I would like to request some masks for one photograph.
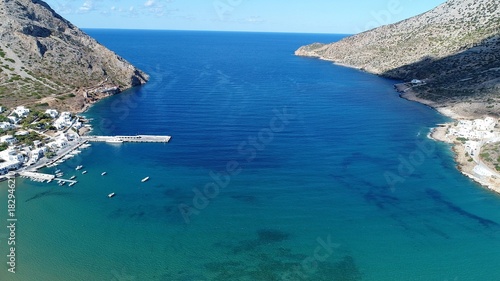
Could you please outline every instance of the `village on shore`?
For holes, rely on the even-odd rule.
[[[53,176],[35,172],[42,168],[56,166],[80,153],[82,149],[89,147],[89,142],[102,142],[114,144],[120,144],[125,142],[138,143],[169,143],[171,136],[166,135],[105,136],[85,135],[93,129],[85,117],[76,115],[70,112],[59,112],[54,109],[48,109],[43,112],[27,108],[22,105],[7,111],[0,107],[0,181],[12,177],[20,175],[38,181],[52,180]]]
[[[59,112],[54,109],[48,109],[43,112],[27,108],[23,106],[19,106],[8,111],[0,106],[0,179],[5,179],[7,174],[15,174],[20,171],[24,170],[29,171],[35,171],[40,168],[55,164],[56,160],[62,162],[64,157],[68,158],[75,155],[68,155],[75,147],[84,145],[85,142],[80,139],[82,135],[91,130],[88,120],[81,116],[75,115],[69,112]]]
[[[456,160],[459,170],[465,175],[484,186],[496,192],[500,193],[500,119],[488,116],[483,119],[468,120],[466,119],[457,120],[446,124],[442,124],[438,127],[432,130],[431,137],[436,140],[445,142],[453,145]]]

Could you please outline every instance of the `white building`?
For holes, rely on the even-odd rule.
[[[4,135],[6,136],[1,136],[0,139],[0,143],[9,143],[7,144],[11,145],[17,142],[17,140],[14,136],[10,135]]]
[[[11,123],[7,122],[0,122],[0,129],[3,130],[9,130],[14,128],[14,127]]]
[[[17,124],[19,122],[19,118],[16,116],[11,115],[11,116],[6,117],[10,120],[10,122],[13,124]]]
[[[0,158],[2,161],[0,164],[0,174],[5,174],[12,170],[19,169],[22,165],[24,161],[24,157],[22,154],[15,150],[11,149],[6,149],[8,150],[1,151],[0,154]]]
[[[30,111],[29,109],[24,107],[25,106],[18,106],[14,111],[14,113],[20,118],[24,118],[28,116],[26,115],[28,115]]]
[[[20,131],[15,132],[15,136],[24,136],[29,135],[29,132],[24,130],[20,130]]]
[[[33,144],[35,148],[39,148],[43,146],[43,143],[42,142],[38,140],[34,140],[33,143]]]
[[[60,130],[71,126],[72,124],[71,112],[62,112],[59,117],[60,118],[57,118],[53,125],[55,126],[57,130]]]
[[[68,144],[68,139],[64,134],[60,134],[62,135],[57,136],[55,140],[55,143],[57,147],[62,148],[67,146]]]
[[[44,156],[47,150],[47,148],[45,147],[40,147],[42,148],[37,148],[29,152],[30,159],[28,163],[28,165],[31,165],[35,163]]]
[[[45,114],[49,115],[50,117],[55,119],[56,118],[57,118],[59,114],[57,110],[53,109],[47,109],[45,112]]]

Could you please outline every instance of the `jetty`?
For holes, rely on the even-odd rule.
[[[51,174],[47,174],[35,172],[25,171],[23,171],[18,174],[22,177],[28,178],[34,181],[42,182],[45,181],[53,180],[57,177],[56,176]]]
[[[92,142],[104,142],[113,143],[134,142],[163,143],[167,143],[171,140],[171,136],[149,135],[124,136],[96,136],[90,135],[92,136],[82,136],[81,139],[85,141]]]
[[[77,181],[68,179],[59,178],[52,174],[47,174],[43,173],[26,171],[23,171],[18,174],[22,177],[28,178],[33,181],[40,182],[45,182],[45,181],[49,182],[55,180],[53,181],[61,182],[65,182],[74,184],[78,182]]]

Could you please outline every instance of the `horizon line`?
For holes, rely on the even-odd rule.
[[[103,27],[78,27],[79,29],[84,30],[92,30],[90,29],[99,30],[118,30],[151,31],[165,31],[188,32],[216,32],[239,33],[274,33],[297,34],[313,34],[336,35],[347,35],[349,36],[357,34],[355,33],[341,33],[319,32],[304,32],[282,31],[264,31],[232,30],[214,30],[192,29],[171,29],[151,28],[153,29],[147,28],[125,28]]]

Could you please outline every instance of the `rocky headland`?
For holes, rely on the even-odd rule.
[[[443,4],[425,13],[394,24],[387,25],[346,38],[338,42],[326,44],[316,43],[299,48],[294,54],[301,56],[315,57],[352,67],[389,78],[397,79],[403,82],[399,87],[403,97],[425,103],[435,108],[447,108],[443,113],[453,111],[454,117],[459,116],[470,118],[476,118],[486,115],[500,116],[500,2],[496,0],[449,0]],[[410,83],[414,79],[418,83]]]
[[[499,150],[500,136],[500,2],[496,0],[449,0],[443,4],[427,12],[397,23],[384,26],[345,38],[335,43],[316,43],[298,48],[295,55],[318,58],[401,81],[395,87],[402,97],[429,105],[445,115],[458,121],[443,125],[433,130],[432,138],[452,144],[455,152],[458,169],[466,175],[492,190],[500,193],[500,156]],[[483,126],[484,119],[489,121],[487,129]]]
[[[9,108],[20,105],[34,106],[40,109],[53,108],[75,112],[80,112],[84,110],[91,104],[109,95],[118,93],[128,88],[144,84],[148,79],[148,75],[141,71],[119,56],[102,45],[65,19],[59,15],[44,2],[39,0],[0,0],[0,105]]]

